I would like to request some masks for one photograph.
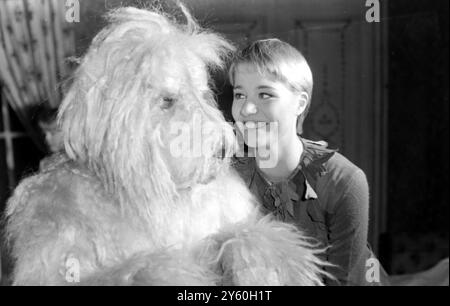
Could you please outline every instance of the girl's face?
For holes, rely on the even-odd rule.
[[[252,64],[239,64],[235,69],[233,89],[233,97],[232,114],[238,128],[247,146],[254,148],[270,146],[274,140],[278,142],[283,139],[292,140],[296,135],[296,128],[297,118],[303,109],[300,105],[300,95],[294,92],[286,85],[282,82],[269,75],[260,74]]]

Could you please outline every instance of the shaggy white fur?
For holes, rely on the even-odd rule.
[[[187,21],[185,25],[160,12],[130,8],[121,8],[109,14],[110,24],[97,35],[75,74],[72,86],[61,106],[59,117],[64,136],[65,152],[54,156],[45,169],[21,182],[7,205],[7,231],[15,264],[13,279],[15,285],[69,285],[68,273],[79,267],[80,284],[117,285],[321,285],[323,273],[314,245],[292,226],[261,216],[254,199],[244,183],[230,166],[229,158],[218,158],[219,154],[232,155],[235,142],[232,127],[226,123],[213,98],[208,82],[208,69],[222,67],[222,60],[233,48],[227,41],[218,35],[200,28],[182,6]],[[212,128],[202,138],[202,156],[172,156],[170,149],[175,136],[171,134],[171,124],[179,121],[192,128],[197,124],[194,114]]]

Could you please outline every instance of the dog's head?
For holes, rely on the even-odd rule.
[[[209,85],[209,70],[222,67],[224,58],[234,48],[220,36],[200,28],[182,6],[187,24],[177,23],[174,19],[156,11],[127,8],[118,9],[109,14],[110,23],[94,39],[75,74],[73,83],[61,107],[59,117],[64,136],[65,148],[70,158],[86,164],[104,183],[109,192],[126,197],[133,201],[146,200],[150,197],[162,197],[168,199],[177,195],[177,190],[205,181],[219,169],[228,163],[217,156],[225,152],[230,157],[234,146],[234,137],[231,126],[226,123],[222,114],[218,109]]]

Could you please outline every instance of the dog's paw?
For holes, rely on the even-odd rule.
[[[284,285],[280,278],[279,273],[275,268],[259,267],[248,267],[250,268],[239,269],[233,272],[234,276],[233,277],[233,283],[243,286],[275,286]]]
[[[165,250],[152,253],[142,253],[136,254],[124,261],[109,268],[105,268],[101,271],[92,275],[86,280],[82,282],[82,285],[133,286],[209,286],[217,284],[217,276],[206,266],[198,264],[193,257],[189,255],[189,250],[181,251],[168,251]]]
[[[304,285],[308,286],[323,285],[323,278],[328,275],[324,272],[323,267],[329,265],[317,257],[324,251],[318,249],[315,245],[308,241],[306,237],[293,226],[265,218],[253,224],[239,226],[226,233],[217,256],[223,271],[223,283],[230,285]]]

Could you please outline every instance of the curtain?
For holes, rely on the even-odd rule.
[[[33,116],[37,109],[44,108],[58,108],[63,95],[61,83],[71,73],[71,64],[66,59],[75,53],[73,25],[65,20],[66,12],[65,0],[0,0],[0,79],[2,90],[7,101],[22,123],[30,137],[34,140],[39,148],[44,150],[45,146],[33,120]]]

